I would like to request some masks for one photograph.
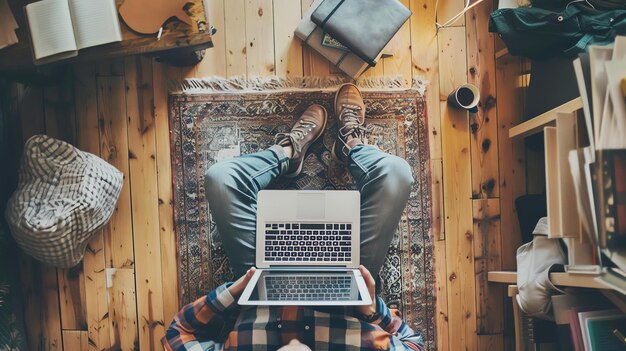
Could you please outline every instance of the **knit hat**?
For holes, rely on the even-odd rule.
[[[105,161],[94,155],[80,150],[65,142],[43,135],[37,135],[30,138],[25,144],[24,153],[20,167],[18,187],[8,202],[6,216],[12,234],[18,244],[26,253],[43,262],[58,267],[66,268],[75,266],[82,260],[87,244],[108,221],[112,215],[123,184],[123,174]]]

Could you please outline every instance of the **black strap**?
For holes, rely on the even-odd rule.
[[[321,25],[321,26],[323,29],[327,22],[337,10],[344,2],[346,0],[340,0],[339,4],[333,9],[323,21]]]

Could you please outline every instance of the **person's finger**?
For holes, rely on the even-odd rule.
[[[368,269],[366,268],[362,265],[360,265],[359,268],[360,271],[368,288],[373,287],[375,287],[375,281]]]
[[[251,267],[246,273],[244,277],[244,279],[246,282],[250,280],[254,274],[256,270],[256,268],[255,267]]]
[[[253,276],[256,269],[255,267],[250,267],[252,268],[248,269],[244,275],[238,279],[237,284],[247,284]]]
[[[245,287],[249,282],[257,269],[254,267],[252,267],[242,276],[230,286],[229,290],[233,296],[237,297],[240,293],[242,293],[245,288]]]

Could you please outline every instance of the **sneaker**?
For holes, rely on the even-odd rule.
[[[289,133],[279,133],[275,136],[277,145],[282,146],[286,146],[291,145],[293,150],[292,156],[289,162],[289,167],[287,173],[283,176],[290,177],[295,177],[300,174],[304,161],[306,153],[310,145],[322,135],[325,129],[327,120],[327,111],[323,106],[315,104],[310,106],[295,123]]]
[[[357,145],[366,143],[366,128],[364,127],[365,111],[365,107],[360,90],[353,84],[347,83],[340,87],[335,96],[334,107],[337,118],[338,132],[337,140],[333,143],[332,154],[334,158],[342,162],[347,162],[350,151]]]

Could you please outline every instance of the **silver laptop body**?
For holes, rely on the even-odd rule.
[[[256,250],[256,272],[246,287],[239,300],[240,305],[307,305],[324,306],[347,305],[369,305],[372,301],[359,270],[360,244],[360,193],[356,191],[264,190],[258,193],[257,209]]]

